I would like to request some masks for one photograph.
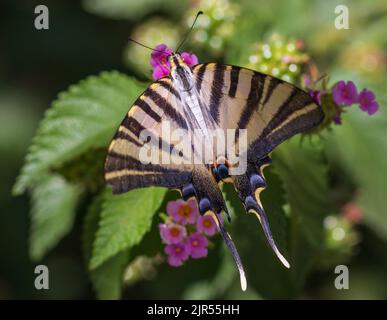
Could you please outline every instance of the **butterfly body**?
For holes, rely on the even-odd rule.
[[[304,91],[279,79],[241,67],[211,63],[196,65],[191,69],[176,52],[168,56],[171,67],[170,76],[165,77],[152,84],[137,100],[122,122],[109,148],[105,165],[105,181],[113,187],[113,193],[121,193],[136,188],[151,186],[162,186],[179,190],[184,199],[196,198],[201,214],[212,214],[216,220],[216,214],[228,211],[220,188],[223,183],[233,183],[237,193],[247,212],[253,213],[258,217],[269,244],[285,266],[290,267],[276,246],[259,196],[266,186],[263,169],[270,162],[269,153],[280,143],[294,135],[312,128],[322,122],[324,116],[321,107]],[[237,150],[238,157],[244,155],[242,171],[228,155],[229,144],[225,152],[215,149],[209,142],[212,132],[217,130],[221,132],[235,131],[232,141]],[[147,143],[141,137],[141,133],[148,128],[158,140],[152,147],[159,152],[155,162],[143,162],[140,156]],[[172,130],[182,130],[184,138],[190,141],[188,147],[177,148],[180,144],[178,139],[167,137],[162,134],[165,122]],[[244,272],[234,245],[219,220],[217,220],[228,247],[232,251],[243,280]],[[195,157],[202,150],[211,149],[209,162],[197,162]],[[169,152],[171,161],[167,163],[160,160]],[[205,142],[199,145],[196,141]]]
[[[179,54],[174,54],[169,57],[169,62],[171,66],[171,79],[174,85],[180,93],[180,95],[185,115],[187,120],[187,125],[192,129],[199,128],[205,136],[208,136],[208,129],[214,129],[216,125],[211,117],[205,117],[203,111],[203,104],[201,100],[200,94],[197,90],[196,83],[196,79],[190,67],[182,59]]]

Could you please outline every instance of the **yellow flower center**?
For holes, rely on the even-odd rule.
[[[206,219],[204,219],[203,222],[203,226],[206,228],[210,228],[212,225],[212,220],[208,218]]]
[[[200,245],[199,244],[198,240],[193,240],[192,242],[192,246],[196,247],[196,246]]]
[[[180,235],[180,229],[176,227],[172,227],[170,230],[170,234],[174,237],[178,237],[176,236]]]
[[[178,213],[180,216],[188,218],[191,215],[192,209],[188,204],[183,204],[183,206],[182,204],[178,210]]]

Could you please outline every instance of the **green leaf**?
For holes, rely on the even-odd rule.
[[[123,285],[123,276],[125,268],[128,262],[129,255],[129,251],[123,251],[110,258],[97,268],[95,270],[89,271],[90,278],[98,299],[120,299]],[[88,210],[84,220],[83,239],[83,248],[86,265],[88,265],[91,256],[93,243],[95,238],[95,234],[97,230],[100,216],[103,198],[101,194],[100,196],[95,197]]]
[[[13,194],[20,194],[39,181],[40,177],[49,170],[61,167],[65,162],[86,152],[91,148],[106,147],[128,109],[145,87],[131,78],[117,72],[104,72],[97,76],[92,76],[76,85],[71,86],[68,91],[61,93],[50,109],[46,113],[33,140],[24,164],[13,190]]]
[[[304,225],[303,229],[309,240],[313,243],[318,244],[323,237],[322,222],[324,218],[329,212],[330,207],[329,200],[329,193],[327,173],[328,169],[323,157],[322,148],[314,141],[302,141],[301,144],[299,139],[295,138],[290,140],[279,147],[274,154],[273,160],[273,164],[283,182],[285,192],[291,211]]]
[[[90,277],[98,299],[109,300],[115,299],[119,299],[121,297],[124,279],[124,272],[129,260],[129,251],[123,251],[110,258],[94,270],[90,271]]]
[[[329,198],[328,175],[327,166],[324,159],[320,142],[314,141],[301,141],[298,137],[288,141],[277,148],[273,156],[273,165],[283,183],[286,197],[290,207],[290,227],[291,267],[294,283],[299,291],[311,266],[316,255],[322,250],[324,237],[323,228],[323,220],[332,210]]]
[[[367,115],[357,110],[352,110],[346,114],[343,125],[334,127],[334,130],[327,140],[328,154],[331,161],[335,163],[339,163],[340,169],[350,177],[353,182],[357,185],[359,193],[359,197],[358,201],[363,210],[364,218],[364,222],[380,236],[387,240],[387,201],[386,192],[387,170],[387,142],[385,135],[387,124],[387,110],[382,108],[373,118],[367,118]]]
[[[39,260],[63,238],[71,229],[74,221],[76,204],[82,190],[77,186],[69,183],[59,175],[44,176],[32,191],[32,197],[30,247],[30,255],[33,260]]]
[[[139,243],[147,231],[151,228],[153,215],[161,204],[167,189],[152,187],[150,188],[138,189],[119,195],[113,195],[110,187],[105,191],[100,222],[93,248],[93,252],[90,264],[90,270],[96,268],[109,258],[124,250],[128,249]]]

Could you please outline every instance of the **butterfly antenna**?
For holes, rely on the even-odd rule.
[[[169,53],[163,50],[159,50],[145,45],[131,38],[129,38],[128,41],[131,41],[141,46],[151,50],[151,51],[155,51],[159,52],[166,53],[168,54]]]
[[[185,42],[188,37],[188,36],[192,30],[198,18],[202,13],[203,15],[203,12],[201,11],[199,11],[196,16],[190,28],[186,33],[183,38],[183,39],[180,43],[175,51],[175,52],[179,52],[178,51],[182,46]]]
[[[247,282],[243,265],[240,258],[239,254],[235,246],[235,245],[227,231],[225,229],[222,223],[216,214],[210,211],[210,215],[212,216],[218,227],[225,242],[233,257],[239,272],[240,278],[240,282],[242,290],[245,291],[247,287]]]
[[[322,74],[321,76],[312,82],[315,84],[316,84],[321,81],[329,77],[328,76],[326,73]]]

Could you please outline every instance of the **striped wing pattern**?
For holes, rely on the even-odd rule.
[[[234,66],[210,63],[195,66],[193,71],[197,79],[197,87],[204,105],[220,128],[227,129],[247,129],[247,169],[244,174],[232,176],[223,182],[232,182],[247,211],[256,215],[261,225],[269,244],[280,261],[289,269],[290,265],[280,252],[276,245],[269,226],[269,222],[260,200],[260,193],[267,187],[263,172],[264,167],[270,163],[269,153],[280,143],[298,133],[312,128],[322,122],[324,115],[320,106],[316,104],[309,94],[298,88],[277,78],[247,69]],[[244,278],[241,274],[241,283]],[[243,274],[243,269],[238,268]],[[240,258],[236,256],[236,261]]]
[[[280,143],[295,134],[313,127],[322,121],[323,115],[321,108],[317,105],[307,93],[279,79],[247,69],[234,66],[211,63],[194,66],[193,72],[196,77],[196,89],[200,93],[202,104],[221,129],[247,129],[248,147],[248,160],[254,162],[264,157]],[[112,185],[115,193],[124,192],[134,188],[152,185],[171,187],[178,187],[189,179],[193,167],[185,165],[162,164],[164,165],[142,164],[139,160],[139,150],[144,144],[139,138],[140,132],[145,129],[151,130],[156,137],[160,136],[161,122],[169,119],[173,130],[177,128],[188,129],[189,127],[185,118],[179,94],[174,88],[170,79],[166,77],[154,83],[139,97],[122,122],[109,148],[108,154],[105,165],[105,180]],[[160,153],[165,152],[169,153],[174,146],[163,142],[160,146]]]
[[[144,145],[145,141],[141,141],[140,134],[144,129],[149,129],[156,138],[160,137],[162,121],[168,120],[171,125],[171,130],[178,128],[187,128],[187,124],[184,117],[181,113],[180,100],[180,96],[173,88],[170,78],[163,78],[152,84],[135,102],[125,117],[118,129],[109,147],[105,163],[105,182],[113,186],[113,193],[122,193],[135,188],[139,188],[153,185],[174,188],[180,187],[185,184],[191,179],[192,171],[192,167],[185,164],[178,165],[170,164],[143,164],[139,159],[140,150]],[[157,163],[162,163],[161,158],[164,152],[170,155],[170,152],[174,146],[172,142],[168,141],[162,141],[155,147],[159,149],[160,160]]]
[[[195,66],[193,71],[197,78],[197,86],[202,95],[202,99],[212,116],[221,128],[228,129],[247,129],[248,143],[248,160],[256,161],[264,157],[283,141],[300,132],[308,130],[321,123],[323,116],[322,110],[306,92],[288,83],[274,77],[236,66],[209,63]]]

